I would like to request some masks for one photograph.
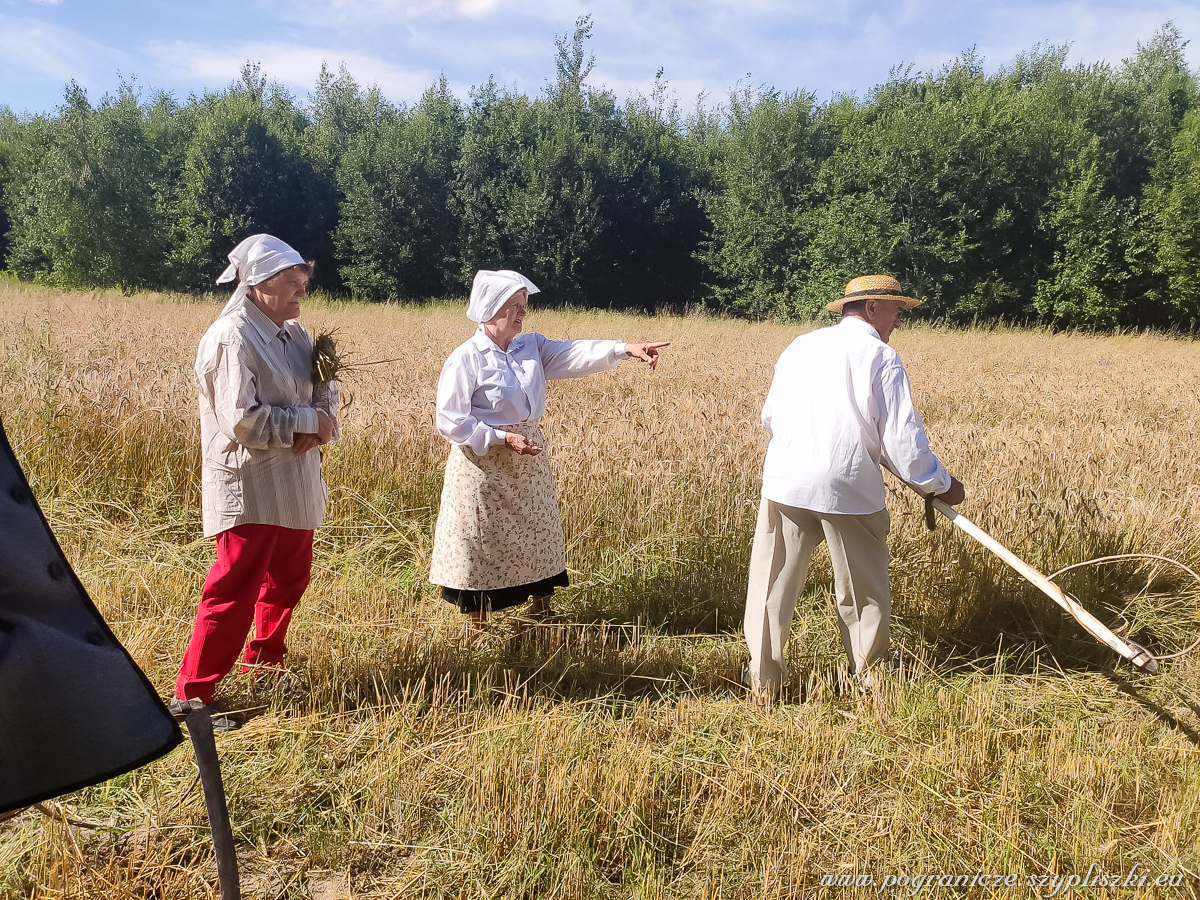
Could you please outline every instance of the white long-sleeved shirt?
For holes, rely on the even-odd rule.
[[[942,493],[950,488],[950,477],[929,446],[922,417],[912,404],[910,383],[897,352],[882,342],[872,325],[852,316],[835,325],[798,336],[780,356],[762,413],[762,421],[772,434],[764,466],[763,497],[776,502],[823,513],[865,515],[885,509],[885,494],[881,462],[905,480],[927,492]]]
[[[304,326],[294,319],[277,326],[249,300],[212,324],[200,342],[194,373],[199,394],[202,458],[202,504],[204,535],[211,536],[244,523],[272,524],[295,529],[314,529],[322,523],[328,491],[321,475],[321,456],[317,447],[297,456],[290,450],[297,434],[318,432],[318,408],[335,416],[338,402],[336,382],[315,401],[311,376],[312,341]]]
[[[452,351],[445,363],[438,383],[436,424],[439,433],[455,445],[466,446],[482,456],[490,446],[505,441],[503,426],[539,419],[545,412],[547,380],[578,377],[613,368],[627,357],[624,342],[611,340],[552,340],[539,333],[522,333],[515,336],[506,351],[497,346],[480,327],[471,338]]]

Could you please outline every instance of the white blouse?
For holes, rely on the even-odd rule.
[[[480,327],[476,334],[454,350],[445,363],[438,383],[436,424],[439,432],[454,445],[467,446],[482,456],[491,445],[505,442],[504,426],[539,419],[545,412],[547,380],[579,377],[613,368],[628,357],[624,342],[612,340],[552,340],[539,333],[521,333],[514,337],[506,351],[499,348]]]

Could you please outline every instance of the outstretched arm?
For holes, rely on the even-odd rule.
[[[619,365],[623,359],[631,357],[640,359],[650,364],[651,368],[656,367],[659,348],[668,346],[670,342],[642,343],[627,343],[611,340],[571,340],[557,341],[536,335],[544,373],[547,379],[560,379],[578,377],[604,371]]]

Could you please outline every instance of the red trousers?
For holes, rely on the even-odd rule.
[[[216,559],[204,583],[193,632],[182,662],[175,688],[175,697],[212,703],[217,683],[232,669],[245,644],[243,672],[251,665],[280,666],[287,652],[285,636],[293,611],[310,581],[313,539],[313,531],[262,524],[243,524],[216,535]],[[255,638],[246,643],[252,623],[255,628]]]

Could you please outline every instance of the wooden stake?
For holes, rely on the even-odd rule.
[[[212,725],[210,708],[202,706],[188,712],[186,724],[193,746],[201,780],[214,847],[221,900],[241,900],[236,854]]]

